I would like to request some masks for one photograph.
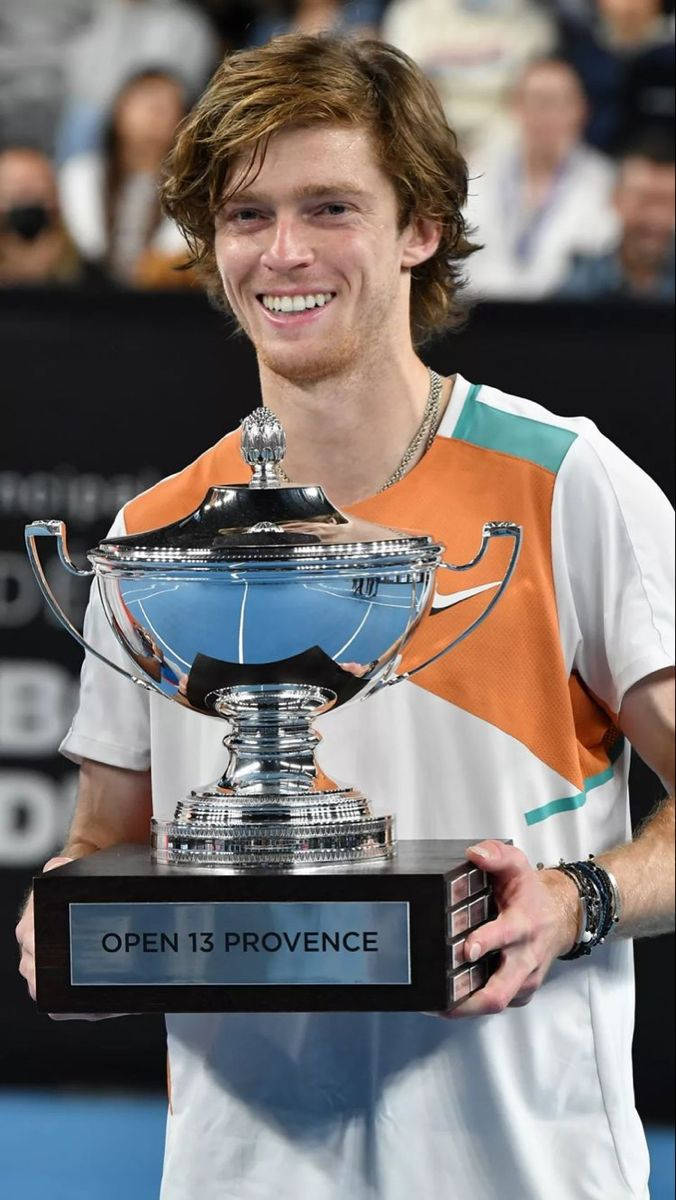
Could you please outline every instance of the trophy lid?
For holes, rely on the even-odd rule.
[[[284,429],[275,414],[261,406],[242,422],[241,451],[253,474],[249,484],[225,484],[211,487],[197,509],[180,520],[155,530],[102,541],[88,557],[97,565],[136,567],[169,565],[173,567],[258,562],[320,564],[386,560],[393,565],[436,561],[441,548],[428,536],[408,533],[344,514],[333,505],[319,485],[290,485],[280,467],[286,448]]]

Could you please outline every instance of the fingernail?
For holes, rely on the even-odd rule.
[[[482,858],[489,859],[490,855],[489,851],[481,847],[477,846],[472,846],[467,849],[473,853],[478,856]]]
[[[482,950],[480,944],[474,941],[469,951],[469,961],[474,962],[481,957]]]

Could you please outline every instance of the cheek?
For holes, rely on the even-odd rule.
[[[224,235],[217,234],[215,239],[214,248],[217,265],[226,292],[229,296],[238,289],[256,260],[256,255],[250,247],[246,247],[240,242]]]

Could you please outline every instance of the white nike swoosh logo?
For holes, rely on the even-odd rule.
[[[462,591],[453,593],[449,595],[443,595],[438,592],[435,592],[431,608],[432,613],[440,611],[493,588],[500,586],[501,581],[495,581]]]

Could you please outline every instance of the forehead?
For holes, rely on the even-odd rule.
[[[300,198],[328,190],[359,192],[375,196],[383,192],[395,193],[391,183],[379,164],[376,146],[369,131],[359,126],[317,124],[306,127],[291,127],[273,135],[269,140],[261,170],[250,171],[251,150],[244,151],[234,159],[226,179],[226,189],[229,194],[236,190],[238,196],[266,195],[281,198]]]
[[[0,155],[0,182],[4,188],[19,188],[32,187],[52,193],[54,185],[54,174],[48,159],[38,152],[27,149],[10,149]]]
[[[575,73],[563,63],[544,63],[532,67],[526,73],[522,82],[521,89],[523,94],[527,94],[529,99],[545,94],[553,94],[579,97],[583,91]]]

